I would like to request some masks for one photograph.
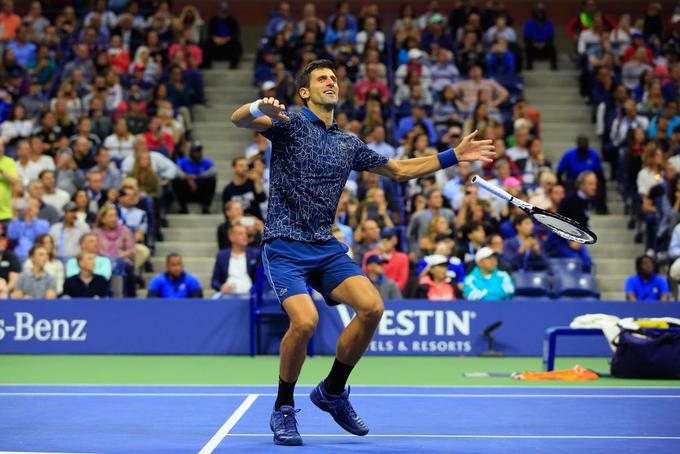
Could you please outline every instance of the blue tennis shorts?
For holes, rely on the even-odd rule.
[[[334,238],[327,241],[310,243],[282,238],[278,238],[265,242],[262,251],[262,257],[265,273],[281,304],[287,297],[299,294],[308,294],[308,284],[321,294],[329,305],[338,305],[330,297],[330,293],[347,278],[364,274],[360,266],[347,255],[348,247]]]

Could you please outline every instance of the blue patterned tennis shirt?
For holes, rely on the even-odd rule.
[[[307,242],[326,241],[333,238],[331,229],[334,222],[338,202],[351,170],[361,171],[384,165],[388,159],[367,147],[359,138],[338,129],[335,121],[329,128],[309,109],[303,108],[300,113],[287,113],[291,122],[274,119],[272,127],[262,133],[272,144],[270,172],[270,197],[263,241],[279,238],[284,238]]]

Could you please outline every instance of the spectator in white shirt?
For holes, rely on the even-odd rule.
[[[496,20],[495,25],[488,29],[484,36],[484,40],[487,45],[490,45],[495,42],[497,38],[502,38],[511,43],[515,43],[517,39],[516,34],[513,28],[508,26],[506,17],[502,14],[499,14]]]
[[[44,191],[42,198],[43,202],[54,207],[57,211],[61,213],[63,208],[70,200],[70,195],[65,191],[56,187],[55,173],[51,170],[42,170],[39,175],[39,180],[43,183]]]
[[[17,103],[12,109],[8,119],[3,122],[0,126],[0,134],[5,143],[12,144],[20,139],[27,139],[32,133],[34,126],[34,120],[26,118],[26,110],[22,104]]]
[[[451,51],[442,47],[437,51],[437,60],[430,66],[431,76],[431,87],[435,92],[439,92],[443,91],[445,87],[452,85],[460,78],[460,73],[453,61],[453,55]]]
[[[115,124],[113,134],[107,136],[104,142],[104,146],[109,150],[111,159],[118,164],[126,158],[133,155],[134,150],[135,136],[129,132],[126,120],[124,117],[120,117]]]
[[[151,162],[151,167],[161,180],[172,180],[177,176],[178,168],[174,162],[161,153],[153,151],[148,151],[148,146],[145,138],[141,135],[136,138],[134,145],[135,153],[136,154],[127,156],[121,163],[121,170],[126,175],[132,171],[135,163],[135,155],[141,152],[146,151],[149,153]]]
[[[641,74],[644,72],[652,72],[653,68],[648,63],[647,50],[645,46],[640,46],[635,51],[632,59],[623,65],[622,70],[622,82],[628,89],[633,90],[639,83]]]
[[[647,130],[650,121],[645,117],[637,114],[637,104],[633,98],[628,98],[623,105],[623,113],[620,112],[618,116],[614,120],[611,127],[610,138],[614,146],[619,147],[625,144],[626,139],[628,135],[628,131],[632,128],[639,128],[643,130]]]
[[[377,29],[377,20],[373,17],[369,16],[364,21],[364,29],[356,34],[356,50],[359,55],[363,54],[366,45],[369,39],[372,37],[376,39],[378,48],[381,53],[384,50],[385,36],[383,32]]]
[[[368,143],[367,146],[374,151],[390,159],[396,159],[396,149],[391,145],[385,142],[385,127],[380,125],[375,127],[371,133],[371,142]]]
[[[229,239],[231,244],[230,248],[224,249],[218,253],[216,260],[211,281],[212,286],[218,293],[214,296],[217,298],[230,294],[249,294],[255,279],[256,269],[259,263],[259,251],[255,248],[248,247],[248,235],[245,227],[239,224],[233,224],[229,230]]]

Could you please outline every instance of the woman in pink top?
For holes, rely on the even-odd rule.
[[[418,297],[425,297],[429,300],[456,300],[454,289],[446,280],[449,259],[442,255],[431,255],[426,258],[428,265],[426,269],[427,273],[420,278],[419,283],[421,287],[418,292]]]
[[[102,207],[98,213],[95,224],[96,228],[93,231],[96,235],[98,239],[98,255],[107,256],[111,258],[120,257],[129,263],[134,263],[135,251],[135,240],[133,235],[129,228],[118,223],[118,216],[116,208],[112,205],[108,204]]]

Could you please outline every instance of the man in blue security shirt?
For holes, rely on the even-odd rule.
[[[195,201],[201,203],[202,211],[205,215],[210,212],[210,206],[214,197],[216,185],[216,169],[212,161],[203,157],[203,145],[198,141],[193,141],[190,148],[189,157],[182,157],[177,163],[178,167],[182,170],[183,175],[173,180],[174,192],[178,199],[181,213],[188,213],[188,202]]]
[[[666,301],[670,300],[671,295],[666,278],[655,273],[656,265],[653,258],[645,255],[641,256],[636,259],[636,274],[627,278],[625,285],[625,289],[626,299],[630,301]]]
[[[149,284],[148,288],[147,297],[152,298],[203,298],[203,292],[200,283],[196,277],[188,273],[184,272],[181,255],[174,253],[170,253],[166,259],[166,272],[158,275],[153,278]]]
[[[334,63],[328,60],[316,60],[307,64],[296,79],[296,89],[305,106],[299,113],[289,113],[276,98],[265,98],[242,106],[232,114],[231,120],[236,126],[261,132],[272,144],[269,205],[263,238],[262,258],[266,275],[290,321],[289,329],[282,340],[280,350],[279,388],[270,421],[275,443],[282,445],[300,445],[303,441],[298,431],[294,406],[294,388],[306,356],[307,345],[317,325],[318,313],[307,289],[308,284],[323,295],[329,305],[342,303],[351,307],[357,315],[339,337],[334,363],[329,374],[310,394],[311,401],[322,410],[329,413],[342,428],[355,435],[367,435],[368,428],[349,402],[349,391],[345,386],[351,371],[364,353],[382,316],[384,308],[380,295],[361,269],[346,253],[348,248],[333,237],[332,232],[338,201],[351,171],[368,171],[401,181],[419,177],[456,164],[460,161],[478,160],[490,162],[495,154],[490,140],[475,141],[476,131],[463,139],[455,151],[451,149],[437,155],[398,161],[391,160],[372,150],[358,138],[339,129],[333,117],[338,98],[338,84]]]

